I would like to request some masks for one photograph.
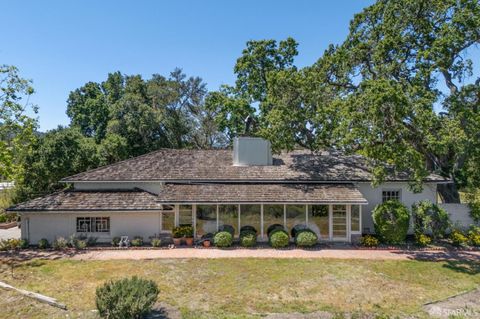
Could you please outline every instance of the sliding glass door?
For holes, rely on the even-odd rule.
[[[347,209],[346,205],[333,205],[332,210],[332,240],[347,240],[347,224],[348,226],[347,219]]]

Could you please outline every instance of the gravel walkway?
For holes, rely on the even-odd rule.
[[[110,250],[86,251],[72,256],[73,259],[84,260],[132,259],[133,260],[162,258],[166,259],[177,258],[326,258],[349,259],[384,260],[408,260],[412,259],[429,260],[471,260],[480,262],[480,251],[473,252],[461,251],[457,252],[435,251],[407,251],[371,250],[339,249],[308,250],[296,249],[283,250],[265,249],[206,249],[184,248],[175,248],[177,249],[159,250]]]

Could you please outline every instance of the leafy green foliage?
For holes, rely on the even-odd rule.
[[[193,236],[193,227],[189,225],[182,225],[184,226],[179,226],[175,227],[172,231],[172,234],[173,238],[184,238],[182,237],[192,238]]]
[[[143,246],[143,237],[141,236],[136,236],[130,241],[131,245],[135,247],[139,247]]]
[[[267,236],[270,237],[270,235],[273,231],[278,230],[285,230],[285,227],[283,225],[279,224],[273,224],[269,226],[268,225],[267,232]]]
[[[69,244],[69,241],[66,239],[62,237],[59,237],[55,239],[52,244],[52,248],[56,250],[63,250],[67,248]]]
[[[480,227],[476,226],[471,226],[468,232],[468,237],[470,245],[475,246],[480,246]]]
[[[220,247],[229,247],[232,245],[233,241],[233,237],[229,232],[225,231],[221,231],[216,233],[213,239],[214,243],[215,246]]]
[[[8,239],[1,239],[0,242],[0,251],[5,251],[23,249],[28,248],[28,244],[29,243],[24,240],[15,238],[12,238]]]
[[[30,151],[31,144],[36,140],[35,132],[37,125],[37,120],[28,116],[28,112],[37,113],[37,107],[29,102],[29,97],[35,92],[31,85],[31,81],[21,78],[18,70],[15,66],[0,65],[0,179],[17,180],[21,178],[24,169],[21,164],[24,156]]]
[[[239,238],[240,245],[243,247],[252,247],[256,245],[257,241],[257,237],[256,232],[255,232],[251,230],[245,230],[241,232]]]
[[[159,238],[153,238],[152,237],[151,242],[152,247],[160,247],[162,243],[162,240]]]
[[[447,211],[435,204],[427,200],[418,202],[412,205],[412,213],[414,225],[414,230],[416,234],[431,234],[433,240],[437,240],[439,238],[443,238],[451,225],[451,222]]]
[[[304,247],[310,247],[316,245],[318,241],[318,237],[316,233],[309,229],[304,229],[297,232],[295,238],[295,242],[297,246]]]
[[[410,214],[408,210],[401,202],[394,200],[390,200],[376,206],[372,214],[376,234],[382,242],[390,244],[399,244],[405,241],[409,225]]]
[[[272,231],[269,235],[269,241],[270,245],[274,248],[280,248],[287,247],[289,244],[289,238],[290,240],[288,233],[284,230],[277,229],[277,230]]]
[[[416,234],[415,235],[415,243],[419,246],[426,246],[430,244],[432,240],[429,236],[422,233],[418,233]]]
[[[119,245],[121,238],[119,237],[113,237],[111,241],[111,245],[114,247],[119,247]]]
[[[44,249],[49,248],[50,245],[47,239],[43,238],[38,241],[37,245],[39,249]]]
[[[131,278],[126,278],[116,281],[110,281],[101,286],[96,289],[96,306],[99,311],[100,316],[104,318],[114,319],[133,318],[141,318],[150,312],[154,303],[156,302],[159,291],[157,285],[154,281],[139,278],[135,276]]]
[[[468,238],[459,230],[453,230],[450,235],[450,239],[453,245],[458,246],[456,247],[466,246],[468,243]]]
[[[375,237],[371,235],[366,235],[361,237],[360,243],[362,246],[369,247],[377,247],[379,244],[379,240]]]

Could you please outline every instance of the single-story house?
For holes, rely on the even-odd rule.
[[[433,173],[425,179],[422,193],[414,193],[408,189],[408,175],[399,173],[389,175],[385,183],[377,187],[371,186],[372,176],[364,157],[356,155],[345,155],[329,152],[314,154],[309,151],[299,150],[273,155],[268,141],[259,138],[241,137],[234,140],[233,150],[206,150],[164,149],[64,178],[62,182],[74,185],[68,190],[62,191],[13,206],[9,210],[18,212],[21,216],[21,236],[34,244],[44,237],[50,241],[60,236],[80,235],[97,237],[99,241],[107,242],[117,236],[142,236],[147,242],[149,237],[169,235],[175,226],[187,224],[193,226],[196,237],[215,232],[223,225],[232,225],[237,236],[241,226],[250,225],[257,229],[259,240],[265,240],[267,227],[274,224],[282,224],[289,230],[297,224],[305,224],[317,233],[321,241],[351,241],[365,233],[372,233],[374,229],[371,214],[375,206],[387,200],[398,199],[409,207],[416,202],[426,199],[437,203],[437,184],[451,181]]]

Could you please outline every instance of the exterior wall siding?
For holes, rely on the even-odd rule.
[[[364,205],[362,209],[362,232],[367,233],[374,233],[374,228],[372,216],[372,212],[377,205],[382,203],[382,190],[400,190],[401,201],[410,209],[411,209],[412,204],[422,200],[429,200],[434,203],[436,203],[436,184],[432,183],[425,183],[422,193],[414,193],[410,191],[406,182],[388,182],[390,183],[385,183],[377,187],[373,188],[370,183],[357,183],[356,185],[360,191],[368,201],[368,205]]]
[[[86,233],[76,233],[76,217],[110,217],[110,233],[88,233],[88,236],[97,237],[99,242],[110,242],[113,237],[127,236],[131,239],[135,236],[143,236],[145,242],[150,242],[149,237],[157,235],[161,233],[161,212],[107,212],[90,212],[86,213],[66,212],[65,213],[59,212],[49,213],[42,212],[38,213],[22,213],[21,236],[25,239],[29,239],[30,243],[35,244],[42,238],[46,238],[50,243],[58,237],[62,237],[67,238],[74,234],[79,236]]]
[[[455,204],[451,203],[453,204],[440,204],[440,206],[444,208],[449,214],[452,222],[455,226],[458,226],[465,229],[469,227],[470,225],[474,224],[474,222],[470,215],[470,209],[468,205],[462,204]]]

